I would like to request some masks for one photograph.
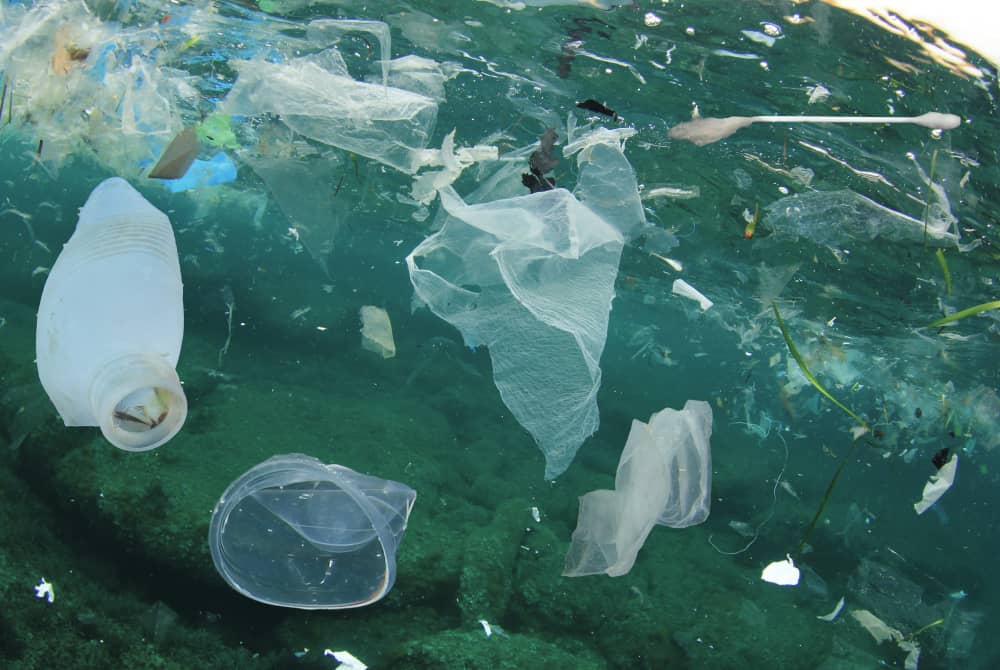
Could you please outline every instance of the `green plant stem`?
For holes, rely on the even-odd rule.
[[[841,462],[830,481],[823,498],[803,536],[795,552],[796,557],[800,556],[803,549],[822,516],[822,515],[836,485],[843,471],[853,455],[857,447],[861,440],[854,440],[850,449]]]
[[[952,292],[952,285],[950,271],[942,249],[938,249],[935,254],[942,271],[942,272],[945,281],[946,293],[949,297]]]
[[[996,300],[980,304],[957,312],[928,324],[927,328],[933,328],[948,324],[964,318],[981,312],[1000,308],[1000,300]]]
[[[919,635],[929,629],[938,625],[944,624],[944,619],[942,618],[934,621],[922,627],[916,631],[912,633],[905,638],[906,640],[911,641]]]
[[[772,308],[778,324],[786,344],[789,350],[802,372],[810,382],[818,391],[850,416],[863,428],[867,431],[868,426],[864,419],[838,400],[828,391],[822,385],[810,371],[801,355],[797,349],[790,336],[778,309],[776,303],[772,303]]]

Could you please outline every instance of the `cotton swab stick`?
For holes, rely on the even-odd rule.
[[[914,124],[933,129],[953,129],[960,125],[961,119],[958,115],[938,112],[929,112],[916,117],[876,116],[747,116],[736,116],[721,118],[699,118],[679,124],[670,129],[668,136],[673,139],[685,140],[701,146],[720,140],[755,122],[796,124],[801,123],[842,123],[855,124],[859,123],[880,124],[906,123]]]

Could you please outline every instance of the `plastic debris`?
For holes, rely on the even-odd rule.
[[[197,129],[192,126],[184,129],[177,134],[166,148],[158,161],[149,174],[149,178],[174,180],[183,178],[195,160],[200,150]]]
[[[337,198],[337,186],[345,168],[330,156],[311,157],[307,159],[291,159],[278,156],[254,155],[247,152],[241,155],[241,161],[250,165],[253,170],[265,183],[281,211],[292,225],[289,229],[289,235],[302,244],[326,275],[330,275],[326,261],[340,229],[342,206]]]
[[[592,111],[612,118],[613,120],[617,120],[619,117],[616,111],[593,99],[586,99],[585,101],[575,103],[577,107],[588,111]]]
[[[41,294],[36,329],[36,359],[40,381],[66,426],[99,426],[106,439],[117,447],[130,451],[150,450],[164,444],[181,429],[187,414],[187,401],[176,370],[183,336],[184,316],[181,275],[174,235],[169,219],[123,179],[110,178],[97,185],[80,211],[77,226],[55,262]],[[123,313],[120,306],[134,300],[140,294],[147,310]]]
[[[46,581],[44,577],[42,577],[39,584],[34,587],[35,593],[35,597],[39,599],[45,599],[50,604],[54,602],[54,585],[51,583]]]
[[[328,649],[324,649],[324,656],[333,658],[338,661],[337,670],[367,670],[367,666],[362,661],[346,650],[335,651]]]
[[[396,576],[396,554],[417,494],[405,484],[368,475],[337,464],[327,464],[304,454],[283,454],[259,463],[230,484],[216,505],[210,521],[209,547],[216,570],[236,592],[269,605],[309,610],[362,608],[381,599],[392,589]]]
[[[207,161],[195,159],[182,178],[164,178],[163,184],[170,192],[175,193],[186,191],[205,186],[213,186],[231,182],[237,178],[237,168],[230,157],[224,152],[220,152]]]
[[[938,246],[953,245],[958,237],[949,230],[952,221],[948,217],[930,218],[927,222],[898,212],[853,191],[845,189],[836,191],[812,191],[779,199],[763,209],[767,215],[764,222],[772,231],[775,238],[804,238],[822,246],[837,246],[852,242],[868,242],[878,239],[900,242],[923,242],[926,228],[927,242]]]
[[[235,150],[241,148],[231,127],[232,119],[228,114],[210,114],[202,123],[197,126],[197,136],[199,141],[207,145],[225,149]]]
[[[626,574],[630,571],[643,544],[655,525],[682,528],[701,523],[709,516],[711,501],[711,457],[712,409],[707,402],[688,400],[681,411],[667,408],[652,415],[647,424],[634,419],[616,471],[615,490],[597,490],[580,497],[579,516],[565,560],[563,575],[572,577],[603,573],[613,577]]]
[[[922,514],[939,500],[948,489],[953,485],[956,474],[958,461],[958,452],[952,454],[950,459],[934,474],[930,476],[924,487],[921,500],[914,504],[914,508],[918,516]]]
[[[275,114],[292,130],[318,142],[350,151],[411,174],[419,167],[418,152],[425,147],[437,117],[437,102],[431,98],[402,89],[357,81],[349,76],[339,54],[333,49],[318,54],[291,59],[283,63],[272,63],[262,58],[246,61],[232,61],[230,65],[240,74],[222,105],[225,113],[243,115]]]
[[[395,357],[396,351],[389,314],[382,308],[375,306],[363,306],[360,310],[360,316],[362,323],[362,345],[364,349],[378,354],[386,359]]]
[[[677,279],[673,282],[672,289],[672,293],[691,300],[698,302],[702,311],[706,311],[714,305],[714,303],[691,285],[682,279]]]
[[[879,644],[887,640],[895,642],[899,648],[907,654],[904,663],[904,670],[917,670],[920,653],[920,647],[914,640],[903,635],[901,631],[888,625],[869,611],[864,609],[851,611],[851,616],[868,631]]]
[[[816,617],[817,619],[829,622],[833,621],[838,617],[842,610],[845,604],[845,597],[841,597],[836,605],[832,611],[828,614]]]
[[[904,638],[903,634],[898,630],[890,626],[869,611],[864,609],[851,611],[851,616],[868,631],[877,642],[881,643],[887,640],[899,641]]]
[[[456,151],[454,145],[455,129],[443,139],[441,150],[424,150],[418,153],[421,167],[439,165],[444,166],[442,170],[424,172],[414,178],[411,196],[417,202],[425,205],[430,203],[436,196],[440,189],[451,184],[461,175],[462,171],[476,162],[498,160],[498,149],[494,146],[479,145],[469,148],[461,147]]]
[[[669,138],[688,141],[700,146],[709,144],[728,137],[740,129],[756,123],[800,124],[804,123],[879,124],[913,124],[937,130],[953,129],[961,125],[961,118],[955,114],[935,112],[928,112],[916,117],[888,116],[853,116],[849,115],[831,116],[781,116],[777,115],[748,117],[744,116],[735,116],[720,118],[702,117],[678,124],[670,129]]]
[[[388,84],[392,86],[420,94],[441,102],[446,101],[445,83],[455,77],[463,71],[461,66],[448,62],[442,63],[415,55],[409,55],[390,60],[389,65]]]
[[[769,564],[762,570],[761,580],[781,586],[794,586],[798,585],[800,577],[800,571],[795,565],[790,555],[786,555],[786,560],[773,562]]]
[[[617,228],[627,240],[635,239],[647,224],[634,169],[624,155],[622,143],[611,140],[595,142],[583,145],[577,157],[579,172],[574,195],[589,208]],[[602,137],[601,128],[594,132]]]
[[[439,316],[460,330],[468,346],[488,346],[496,384],[503,400],[520,424],[531,433],[546,457],[546,479],[552,479],[567,469],[582,441],[596,430],[599,420],[596,397],[601,378],[599,362],[607,334],[607,324],[623,242],[621,233],[563,188],[468,206],[450,186],[440,190],[442,207],[448,215],[440,231],[424,240],[406,259],[416,297]]]

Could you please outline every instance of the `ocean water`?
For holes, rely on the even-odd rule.
[[[943,18],[910,3],[906,14],[819,2],[400,2],[0,1],[0,407],[0,666],[7,668],[334,668],[324,650],[348,651],[371,668],[968,668],[997,668],[1000,583],[995,570],[1000,433],[1000,312],[991,308],[934,328],[934,320],[999,299],[997,61],[975,31],[998,18],[959,3]],[[171,219],[183,282],[184,338],[177,369],[190,408],[181,432],[156,450],[131,453],[116,449],[94,428],[66,428],[37,377],[34,327],[42,288],[92,189],[109,176],[122,176]],[[395,585],[385,598],[362,609],[306,610],[265,605],[232,590],[214,568],[207,538],[212,511],[229,484],[257,463],[293,452],[411,486],[417,494],[398,553]],[[652,490],[636,492],[633,507],[651,513],[647,537],[626,575],[563,576],[583,494],[610,488],[634,420],[703,400],[712,408],[710,515],[687,529],[652,524],[665,506]],[[767,115],[916,116],[933,111],[957,114],[961,125],[940,131],[912,124],[754,123],[702,147],[669,134],[691,118]],[[406,256],[473,213],[457,201],[502,209],[474,244],[465,261],[455,245],[418,259],[418,267],[451,274],[461,291],[435,304],[416,294]],[[527,182],[569,190],[596,228],[575,229],[554,262],[552,241],[527,247],[529,223],[550,235],[557,212],[534,209]],[[185,127],[198,127],[197,160],[184,183],[148,177],[173,137]],[[359,310],[370,304],[391,318],[396,354],[388,359],[363,346]],[[936,458],[958,458],[954,484],[928,511],[915,513]],[[131,319],[166,309],[137,285],[115,308]],[[763,567],[788,556],[801,571],[797,587],[763,582]],[[576,250],[601,233],[604,271]],[[675,294],[678,278],[696,288],[712,306]],[[547,467],[542,448],[563,448],[565,467]],[[488,296],[502,295],[506,311],[483,320]],[[789,342],[830,397],[817,391],[791,353]],[[486,287],[501,266],[513,290]],[[879,643],[869,614],[893,630]],[[562,150],[580,138],[590,143],[577,155]],[[683,488],[684,467],[667,487]]]

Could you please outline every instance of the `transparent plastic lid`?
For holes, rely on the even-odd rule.
[[[395,555],[417,492],[403,484],[368,476],[339,465],[326,465],[312,457],[300,454],[277,455],[254,467],[231,484],[217,504],[210,523],[209,544],[216,569],[233,588],[251,598],[268,604],[305,609],[342,609],[368,605],[385,596],[395,582]]]

